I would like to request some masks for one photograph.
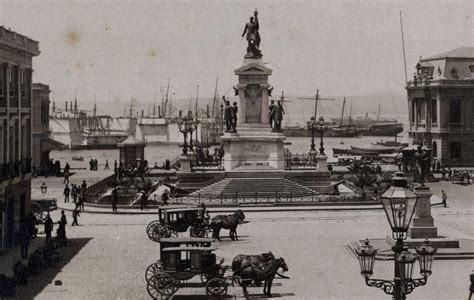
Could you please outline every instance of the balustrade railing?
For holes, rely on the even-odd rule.
[[[359,202],[363,200],[363,198],[359,196],[346,196],[326,194],[320,194],[315,192],[303,193],[280,193],[276,192],[274,193],[256,192],[254,193],[222,193],[215,196],[203,195],[199,194],[190,196],[190,195],[180,197],[172,198],[170,202],[181,204],[192,204],[198,205],[202,203],[209,205],[250,205],[281,204],[299,204],[323,202],[341,202],[339,203]],[[370,201],[370,198],[367,202],[378,203],[375,201]]]
[[[317,162],[316,157],[315,155],[305,154],[295,154],[287,153],[284,155],[285,161],[285,165],[286,169],[303,169],[308,168],[312,169],[317,168]]]

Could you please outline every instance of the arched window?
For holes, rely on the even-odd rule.
[[[437,157],[437,143],[434,141],[433,140],[432,147],[432,157],[435,158]]]

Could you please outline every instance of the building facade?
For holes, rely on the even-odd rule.
[[[8,248],[14,245],[16,241],[16,234],[19,229],[19,220],[30,210],[31,182],[32,135],[32,76],[33,72],[32,65],[32,58],[40,54],[39,42],[0,26],[0,154],[0,204],[2,208],[0,212],[1,240],[1,248]]]
[[[408,82],[407,87],[410,125],[409,134],[416,144],[420,144],[432,150],[432,158],[440,160],[443,166],[458,167],[474,167],[474,47],[463,47],[420,60],[416,67],[416,71],[412,80]]]

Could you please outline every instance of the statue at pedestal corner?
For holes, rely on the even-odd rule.
[[[274,108],[273,121],[274,125],[272,129],[273,132],[281,132],[281,126],[283,118],[284,110],[281,101],[278,101],[276,106],[274,106]]]
[[[427,167],[428,165],[429,167],[429,156],[427,152],[422,149],[422,146],[419,145],[417,148],[417,152],[415,154],[416,165],[417,167],[418,180],[417,180],[420,185],[424,186]]]
[[[253,17],[250,17],[250,21],[245,26],[242,36],[246,35],[246,39],[248,43],[247,52],[244,58],[253,58],[257,59],[263,57],[259,48],[261,39],[260,40],[259,30],[258,13],[256,9]]]

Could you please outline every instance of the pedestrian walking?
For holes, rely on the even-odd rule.
[[[167,190],[165,190],[161,196],[162,204],[163,206],[168,205],[169,195],[169,191]]]
[[[442,192],[442,202],[445,208],[447,207],[447,195],[445,191],[444,190],[440,191]]]
[[[117,212],[118,195],[118,191],[116,187],[112,190],[112,209],[114,213]]]
[[[69,177],[70,175],[69,170],[65,170],[64,173],[64,179],[63,184],[69,184]]]
[[[110,170],[108,159],[106,159],[105,164],[104,170],[105,169],[106,170]]]
[[[78,221],[78,219],[77,219],[80,215],[80,211],[76,208],[75,208],[72,213],[73,220],[73,224],[72,222],[71,226],[79,226]]]
[[[37,237],[37,233],[38,231],[36,227],[37,223],[37,220],[33,212],[30,212],[27,217],[27,222],[29,230],[30,237],[31,239],[35,239]]]
[[[28,249],[30,242],[30,235],[28,226],[27,222],[25,218],[24,217],[20,223],[19,238],[21,250],[21,258],[28,258]]]
[[[145,207],[146,209],[146,194],[144,190],[141,190],[140,195],[140,208],[142,211]]]
[[[64,197],[64,202],[67,203],[69,202],[70,188],[69,190],[68,184],[66,184],[64,189],[63,194],[65,198]]]
[[[49,212],[48,212],[45,220],[44,227],[44,231],[46,236],[45,239],[46,244],[49,244],[51,241],[51,234],[53,230],[54,226],[53,222],[50,216]]]
[[[59,223],[58,221],[59,226],[57,230],[57,238],[59,242],[60,245],[65,246],[66,246],[66,242],[67,240],[66,235],[66,231],[67,219],[64,210],[62,210],[61,213],[61,217]]]
[[[75,184],[71,184],[71,196],[74,203],[76,203],[78,194],[77,186]]]
[[[87,184],[85,180],[84,179],[81,185],[81,189],[82,193],[84,193],[87,187]]]

